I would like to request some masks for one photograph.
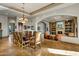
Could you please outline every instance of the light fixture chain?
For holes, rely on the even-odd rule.
[[[23,12],[22,10],[23,13],[22,18],[18,19],[23,23],[25,23],[29,20],[25,17],[25,12],[24,14],[25,10],[24,11],[25,7],[25,4],[23,2],[22,5],[23,7],[22,8]]]

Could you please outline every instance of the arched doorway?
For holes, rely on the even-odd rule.
[[[41,32],[41,38],[44,38],[44,34],[46,31],[46,23],[41,21],[40,21],[37,26],[37,31],[40,32]]]

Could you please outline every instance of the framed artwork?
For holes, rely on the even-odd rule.
[[[63,29],[64,27],[64,22],[63,21],[59,21],[55,24],[57,24],[57,28],[59,29]]]
[[[27,29],[27,27],[28,26],[24,25],[24,29]]]
[[[31,26],[31,30],[34,30],[34,26]]]
[[[30,26],[27,27],[30,28]]]
[[[40,27],[38,25],[38,30],[40,30]]]

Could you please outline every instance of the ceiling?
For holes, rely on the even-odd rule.
[[[27,17],[29,17],[38,13],[42,13],[41,12],[49,9],[53,7],[54,6],[59,5],[59,3],[24,3],[24,6],[23,5],[23,3],[0,3],[0,14],[12,16],[21,16],[23,13],[23,7],[24,7],[24,12],[26,16],[27,14]]]
[[[28,13],[31,13],[37,10],[46,6],[50,4],[51,3],[24,3],[24,6],[23,4],[23,3],[2,3],[1,5],[5,6],[9,8],[12,8],[13,9],[22,11],[23,10],[22,6],[23,7],[25,8],[23,9]]]
[[[23,6],[23,3],[0,3],[0,14],[3,15],[7,15],[12,17],[21,16],[22,16],[23,12],[23,7],[24,7],[24,13],[27,17],[28,18],[33,17],[34,15],[38,15],[36,16],[43,14],[44,14],[51,11],[55,11],[68,6],[71,5],[73,4],[71,4],[57,3],[24,3],[24,6]],[[61,18],[61,17],[60,16],[60,18]],[[54,19],[55,19],[55,18],[54,17]]]
[[[74,18],[75,16],[63,15],[58,15],[50,17],[49,17],[42,21],[51,22],[59,21],[66,20],[70,20]]]

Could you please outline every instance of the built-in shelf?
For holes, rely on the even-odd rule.
[[[63,31],[65,35],[67,35],[67,36],[77,36],[76,32],[77,33],[77,30],[76,30],[77,29],[77,18],[72,18],[71,20],[64,20],[64,21],[61,21],[61,22],[65,22],[63,24],[64,25],[62,29],[59,29],[57,28],[57,23],[58,21],[57,22],[49,22],[49,28],[50,28],[50,32],[51,34],[57,34],[58,33],[58,31],[62,31],[62,34],[63,34]],[[74,35],[70,35],[70,34],[74,34]],[[60,22],[60,21],[59,22]],[[61,25],[61,24],[60,24]]]
[[[74,26],[73,28],[74,24],[74,20],[69,20],[65,21],[65,31],[66,33],[73,32],[74,32]]]
[[[56,22],[49,22],[49,27],[50,25],[49,29],[50,27],[50,33],[52,34],[56,34]]]

